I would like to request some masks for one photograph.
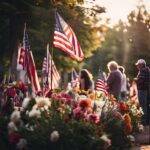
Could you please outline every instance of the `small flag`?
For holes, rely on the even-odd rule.
[[[18,52],[17,65],[17,70],[24,70],[25,68],[25,57],[26,53],[25,55],[25,49],[23,47],[19,47]]]
[[[70,57],[78,61],[82,61],[84,57],[84,55],[81,48],[76,36],[72,29],[63,19],[59,14],[58,12],[55,12],[55,19],[56,23],[55,24],[54,39],[53,43],[55,47],[56,47],[67,53]]]
[[[99,72],[98,78],[95,85],[95,89],[98,91],[100,91],[104,93],[106,94],[104,95],[108,95],[107,88],[107,83],[106,83],[104,75],[102,71],[100,69]]]
[[[19,47],[18,51],[17,66],[17,70],[27,70],[28,61],[28,57],[26,56],[29,54],[27,54],[30,49],[29,40],[28,35],[26,29],[26,23],[25,25],[23,39],[23,47]]]
[[[74,87],[79,83],[79,78],[77,77],[79,77],[75,69],[73,69],[71,73],[71,86]]]
[[[57,70],[53,60],[52,59],[52,58],[49,51],[49,46],[47,46],[47,55],[48,56],[44,57],[42,70],[44,78],[43,76],[44,84],[44,86],[45,90],[43,91],[47,91],[52,88],[53,89],[55,89],[59,87],[60,76]],[[52,86],[51,84],[52,81]]]
[[[33,57],[33,55],[31,51],[30,50],[29,40],[28,35],[26,30],[26,26],[25,24],[23,39],[23,47],[20,47],[18,51],[17,65],[17,69],[21,71],[25,70],[23,71],[26,72],[22,75],[24,76],[19,78],[22,78],[22,81],[24,77],[24,81],[25,81],[26,75],[27,72],[27,75],[31,83],[32,89],[32,91],[36,93],[41,90],[38,78],[36,69],[35,64]]]

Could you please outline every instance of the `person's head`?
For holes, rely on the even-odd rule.
[[[118,68],[121,72],[123,75],[125,71],[125,68],[122,66],[118,66],[120,67]]]
[[[80,72],[80,77],[81,79],[86,78],[87,78],[91,79],[91,75],[87,69],[82,69]]]
[[[118,65],[117,62],[113,61],[110,61],[107,65],[109,72],[114,71],[118,69]]]
[[[85,82],[85,88],[88,89],[91,85],[92,77],[91,73],[88,73],[90,72],[86,69],[82,69],[80,72],[80,79],[83,79]]]
[[[139,59],[135,64],[138,69],[140,69],[144,67],[146,67],[146,61],[143,59]]]

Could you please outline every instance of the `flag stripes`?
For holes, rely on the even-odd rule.
[[[79,85],[79,78],[77,77],[79,77],[76,71],[75,70],[74,68],[71,73],[71,86],[73,87],[77,86],[78,83]]]
[[[46,89],[43,91],[46,91],[52,88],[53,89],[55,89],[59,87],[60,76],[57,70],[53,60],[52,59],[52,58],[49,52],[49,48],[47,48],[47,55],[48,56],[44,57],[42,70],[43,74],[43,78],[45,86],[44,88]],[[51,83],[52,80],[52,85]]]
[[[28,76],[30,80],[32,88],[32,90],[36,93],[41,90],[38,78],[36,69],[35,64],[33,57],[32,51],[30,51],[29,50],[28,55],[29,64],[27,68]]]
[[[32,51],[30,51],[30,48],[28,36],[26,29],[26,25],[24,29],[23,43],[23,47],[20,47],[18,50],[17,66],[17,68],[19,71],[23,71],[24,70],[26,72],[29,79],[31,83],[32,89],[33,92],[36,93],[41,90],[38,78],[36,69],[35,64],[33,57]],[[24,77],[25,79],[25,76]]]
[[[96,85],[95,86],[97,87],[95,87],[97,91],[101,91],[105,93],[107,95],[108,94],[107,89],[107,84],[105,83],[106,82],[101,79],[97,79]]]
[[[84,57],[84,55],[81,48],[79,43],[75,34],[71,28],[63,19],[58,13],[57,11],[55,14],[56,25],[55,23],[54,39],[53,43],[55,47],[56,47],[67,53],[68,55],[74,59],[79,60],[77,61],[82,61]]]

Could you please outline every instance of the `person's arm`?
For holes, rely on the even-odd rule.
[[[137,81],[138,85],[143,84],[145,79],[145,74],[144,70],[140,70],[142,71],[139,71],[139,73],[137,77]]]

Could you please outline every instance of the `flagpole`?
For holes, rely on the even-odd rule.
[[[52,65],[53,61],[53,46],[52,44],[51,53],[51,92],[53,87],[52,84],[53,86],[53,63]]]
[[[54,51],[53,50],[55,49],[53,48],[54,32],[53,32],[53,37],[51,42],[49,42],[49,45],[51,46],[51,92],[53,87],[52,85],[53,85],[53,64],[52,63],[53,63],[53,56],[54,56],[54,53],[53,53]],[[55,1],[51,0],[52,4],[54,8],[53,12],[54,12],[54,16],[55,16],[55,13],[57,8],[55,7]],[[55,18],[55,17],[54,17]],[[55,19],[54,20],[55,20]],[[54,21],[55,22],[55,21]]]

